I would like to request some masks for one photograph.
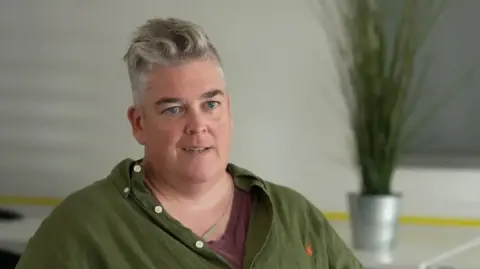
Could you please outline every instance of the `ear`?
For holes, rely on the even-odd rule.
[[[228,107],[228,112],[230,124],[231,129],[233,129],[233,116],[231,102],[230,94],[227,94],[226,97],[226,99]]]
[[[133,105],[128,108],[128,117],[132,130],[132,132],[135,138],[139,144],[144,145],[146,140],[145,135],[143,118],[143,114],[140,108]]]

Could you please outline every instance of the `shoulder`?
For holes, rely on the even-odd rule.
[[[302,194],[298,191],[291,187],[265,180],[264,181],[265,186],[268,193],[272,199],[283,201],[286,203],[292,204],[296,207],[310,206],[312,205],[308,199]]]
[[[101,217],[106,209],[106,205],[108,201],[113,195],[109,194],[114,190],[111,181],[105,178],[72,193],[62,200],[43,221],[35,233],[32,241],[41,240],[53,234],[62,235],[60,239],[64,239],[82,237],[86,235],[83,231],[87,231],[92,224]]]
[[[113,210],[126,202],[122,195],[122,190],[116,184],[119,177],[117,168],[116,167],[105,177],[97,180],[71,193],[62,200],[45,219],[39,229],[39,233],[43,232],[50,229],[56,230],[58,229],[72,231],[86,230],[89,226],[98,225],[102,222],[98,221],[110,215]]]
[[[115,195],[115,188],[112,181],[108,178],[104,178],[72,193],[66,197],[55,208],[47,219],[55,219],[59,217],[63,218],[67,216],[73,219],[86,219],[86,216],[92,215],[100,213],[105,206]]]
[[[63,199],[41,223],[34,234],[29,240],[22,259],[22,264],[28,260],[45,262],[45,257],[52,255],[57,258],[55,252],[63,253],[63,257],[67,257],[72,250],[76,250],[81,257],[81,252],[85,252],[85,256],[96,244],[100,237],[96,236],[108,231],[109,220],[115,215],[115,209],[127,201],[122,198],[121,191],[115,184],[115,180],[118,176],[116,170],[112,170],[112,172],[102,179],[93,182],[78,190],[73,192]],[[46,249],[45,246],[52,246]]]
[[[121,162],[111,169],[110,173],[103,178],[97,180],[71,193],[61,201],[47,218],[46,221],[55,222],[55,220],[68,218],[75,220],[76,223],[81,222],[86,222],[91,220],[89,216],[93,217],[94,216],[98,217],[104,213],[111,211],[111,208],[114,207],[125,200],[121,194],[123,189],[119,182],[127,176],[123,170],[133,162],[128,159]]]
[[[275,211],[282,217],[282,215],[291,220],[292,220],[292,216],[299,221],[312,223],[310,224],[317,227],[319,225],[324,225],[327,221],[322,211],[315,205],[304,195],[291,187],[268,181],[264,181],[267,192],[270,198]]]
[[[92,268],[97,268],[101,251],[100,247],[110,229],[119,223],[118,212],[124,209],[128,202],[124,198],[122,185],[128,178],[128,172],[133,160],[125,159],[116,165],[106,177],[93,182],[78,190],[73,192],[60,202],[42,222],[28,242],[26,247],[18,264],[18,269],[68,268],[77,269]]]
[[[35,269],[52,268],[91,268],[97,261],[97,257],[98,253],[96,249],[98,237],[95,235],[102,233],[99,219],[102,218],[105,206],[102,203],[101,196],[109,191],[107,180],[103,179],[71,194],[67,197],[58,205],[53,210],[42,222],[34,234],[29,240],[27,245],[18,264],[18,268],[24,269],[37,268]]]
[[[276,183],[273,181],[264,179],[253,172],[247,169],[233,164],[229,164],[229,169],[237,180],[237,184],[240,184],[244,186],[250,186],[255,185],[260,187],[267,194],[278,217],[288,216],[290,220],[294,219],[299,220],[313,221],[319,224],[325,221],[325,217],[319,208],[314,205],[308,198],[293,188],[288,186]]]

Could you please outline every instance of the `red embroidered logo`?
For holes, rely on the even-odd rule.
[[[313,251],[311,245],[312,244],[307,244],[306,249],[307,254],[310,256],[314,255],[313,254]]]

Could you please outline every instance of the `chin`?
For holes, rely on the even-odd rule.
[[[196,164],[189,164],[191,165],[186,165],[185,174],[186,177],[190,179],[194,182],[197,183],[202,183],[207,182],[213,180],[215,180],[215,177],[218,176],[221,169],[218,165]]]

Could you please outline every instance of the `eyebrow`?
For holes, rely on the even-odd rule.
[[[206,98],[212,98],[216,96],[224,96],[224,95],[223,91],[219,90],[220,89],[216,89],[211,91],[210,91],[202,94],[201,97],[205,99]]]
[[[182,103],[182,99],[178,98],[167,97],[163,97],[159,99],[154,103],[158,106],[165,104]]]
[[[174,104],[183,103],[183,101],[181,98],[167,97],[163,97],[159,99],[154,103],[158,106],[165,104]],[[216,96],[224,96],[224,92],[218,89],[216,89],[203,93],[201,96],[202,99],[212,98]]]

